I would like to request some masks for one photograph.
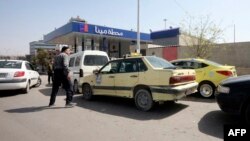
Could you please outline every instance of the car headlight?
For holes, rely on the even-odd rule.
[[[226,93],[227,95],[230,91],[230,88],[228,87],[223,86],[219,85],[217,89],[217,92],[222,93]]]

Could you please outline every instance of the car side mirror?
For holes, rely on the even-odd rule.
[[[96,68],[94,71],[93,69],[93,74],[96,74],[96,76],[99,72],[98,68],[97,70]]]

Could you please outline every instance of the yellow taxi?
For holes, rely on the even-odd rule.
[[[154,102],[175,101],[185,96],[193,93],[197,91],[198,84],[195,80],[195,71],[193,70],[176,69],[176,67],[169,62],[161,58],[153,56],[139,56],[135,57],[130,57],[121,59],[113,60],[109,62],[100,69],[93,72],[93,74],[80,79],[80,84],[82,88],[80,91],[85,99],[89,100],[95,95],[115,96],[119,97],[130,98],[134,99],[136,105],[138,109],[145,111],[150,110],[153,106]]]
[[[230,66],[222,65],[218,63],[209,60],[203,59],[196,59],[192,58],[194,59],[183,59],[175,60],[171,61],[172,64],[183,69],[194,69],[196,72],[196,80],[199,84],[198,89],[198,91],[202,97],[206,98],[210,98],[214,96],[214,93],[216,88],[221,81],[229,77],[232,77],[237,76],[235,68],[235,66]]]

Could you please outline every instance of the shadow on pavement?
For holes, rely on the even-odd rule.
[[[41,111],[45,109],[46,109],[47,106],[41,106],[39,107],[31,107],[19,108],[15,109],[5,110],[6,112],[11,113],[24,113],[37,112]]]
[[[45,88],[43,89],[39,89],[39,93],[40,91],[43,95],[47,96],[50,96],[51,94],[52,88]],[[57,96],[65,96],[66,98],[66,94],[64,89],[60,88],[59,88]]]
[[[219,138],[223,139],[223,136],[224,124],[236,124],[240,123],[240,117],[238,116],[228,114],[221,111],[211,111],[202,117],[198,124],[199,131],[205,134]]]
[[[12,113],[24,113],[39,112],[44,110],[55,109],[61,109],[66,107],[52,107],[44,106],[40,106],[38,107],[29,107],[21,108],[13,109],[5,110],[5,112]]]
[[[45,84],[46,87],[48,87],[52,88],[52,84]]]
[[[176,103],[175,104],[169,103],[161,105],[155,105],[154,107],[151,111],[145,112],[137,110],[133,100],[124,98],[111,97],[97,96],[92,101],[88,101],[84,100],[82,96],[75,96],[74,98],[74,102],[76,102],[77,106],[94,111],[106,114],[124,117],[139,120],[150,120],[154,119],[156,120],[166,118],[171,116],[179,112],[188,107],[188,105],[187,105]]]
[[[19,90],[1,90],[0,93],[0,99],[2,97],[6,97],[15,96],[21,94],[25,94],[23,93]]]
[[[215,98],[204,98],[202,97],[197,93],[190,95],[181,99],[180,101],[188,101],[197,102],[214,103],[216,102]]]

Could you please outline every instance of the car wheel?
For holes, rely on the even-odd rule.
[[[144,89],[141,89],[137,91],[135,95],[135,103],[138,109],[143,111],[147,111],[151,109],[153,106],[153,102],[152,97],[150,92]]]
[[[74,82],[73,89],[75,93],[79,93],[78,84],[79,83],[75,80]]]
[[[245,115],[245,119],[247,124],[250,125],[250,105],[249,103],[246,109]]]
[[[28,81],[26,87],[23,91],[23,93],[27,94],[30,90],[30,83]]]
[[[203,82],[202,84],[201,82],[198,88],[198,90],[201,96],[205,98],[210,98],[214,96],[215,86],[211,83],[207,82]]]
[[[84,84],[82,88],[83,95],[84,99],[89,100],[90,100],[94,97],[93,96],[92,90],[89,84]]]
[[[35,86],[35,87],[39,87],[41,85],[42,81],[40,77],[39,77],[37,82]]]

